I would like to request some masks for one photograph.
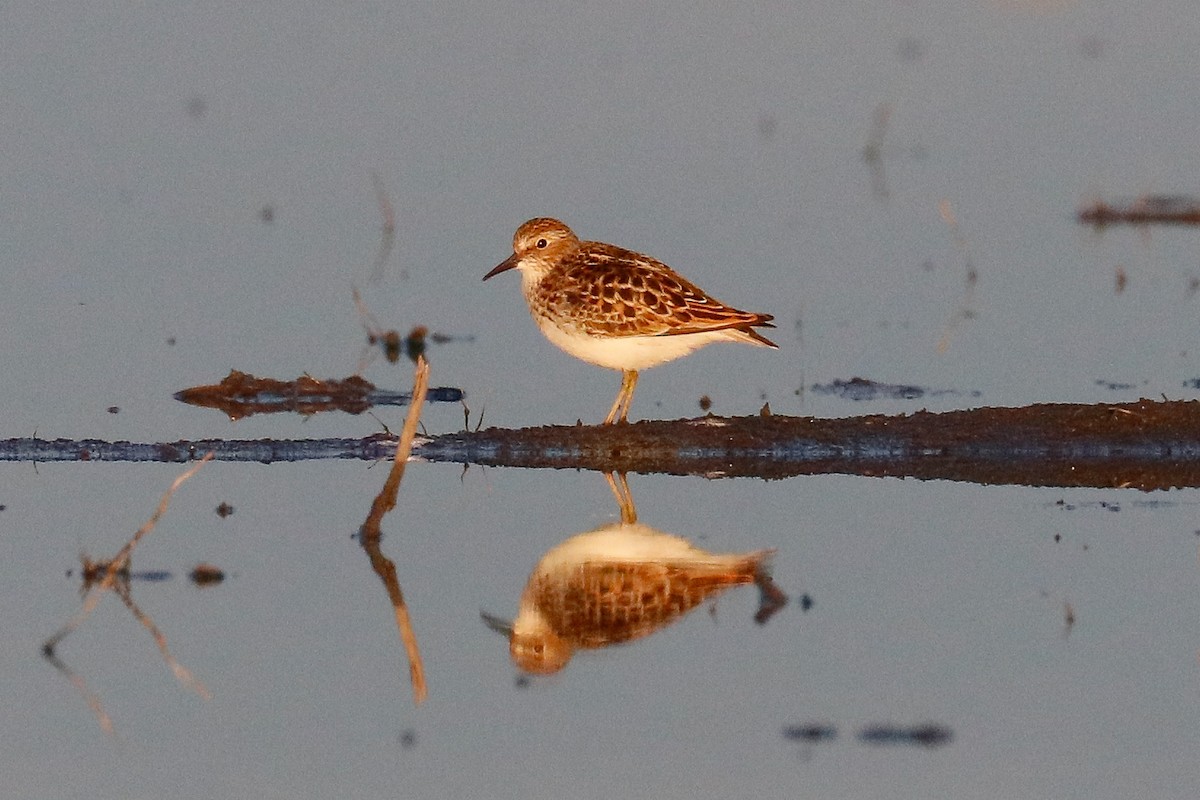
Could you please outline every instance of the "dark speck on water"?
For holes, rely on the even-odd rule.
[[[164,570],[146,570],[142,571],[132,572],[128,573],[128,577],[132,579],[155,583],[168,581],[172,579],[173,575],[170,571]]]
[[[906,727],[886,724],[869,725],[858,732],[858,739],[864,743],[880,745],[913,744],[930,748],[942,746],[949,743],[953,737],[953,732],[947,727],[932,723],[928,723],[911,727]]]
[[[807,742],[831,741],[837,738],[837,730],[834,725],[822,723],[808,723],[797,725],[785,726],[782,732],[785,739]]]
[[[941,389],[935,390],[915,385],[889,384],[859,377],[848,380],[837,379],[827,384],[813,384],[811,389],[818,394],[831,395],[855,402],[879,399],[916,399],[949,395],[978,397],[981,393],[977,390],[968,392],[950,389]]]
[[[225,577],[224,571],[210,564],[198,564],[189,574],[189,578],[196,586],[203,587],[215,585],[224,581]]]
[[[1131,390],[1136,388],[1136,385],[1132,383],[1109,381],[1101,379],[1095,379],[1095,385],[1106,389],[1115,391],[1120,390]]]

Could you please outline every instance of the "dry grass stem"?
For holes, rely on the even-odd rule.
[[[417,431],[428,388],[428,362],[421,355],[415,368],[412,400],[397,446],[393,464],[383,488],[376,497],[361,530],[361,544],[367,552],[373,568],[383,581],[393,605],[397,627],[408,658],[414,703],[419,704],[426,699],[428,693],[423,664],[407,607],[397,577],[394,563],[383,554],[380,546],[382,518],[395,507],[399,488]]]
[[[395,242],[396,221],[394,209],[381,179],[377,173],[372,173],[372,180],[376,195],[377,202],[383,220],[380,247],[375,260],[369,283],[376,283],[381,279],[384,268],[390,257]],[[402,272],[401,277],[407,278],[406,272]]]
[[[949,227],[953,244],[963,258],[965,269],[965,288],[962,300],[946,325],[937,346],[937,353],[944,353],[948,350],[950,342],[961,323],[973,317],[974,290],[978,279],[978,273],[970,253],[967,240],[962,233],[951,203],[948,199],[942,199],[938,205],[939,213],[945,223]]]

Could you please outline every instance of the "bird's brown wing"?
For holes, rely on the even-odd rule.
[[[548,304],[571,305],[570,317],[586,332],[599,336],[676,335],[737,328],[766,344],[773,344],[753,331],[753,327],[773,327],[771,315],[747,312],[722,304],[657,260],[617,247],[595,243],[586,243],[560,266],[562,272],[552,283],[560,290],[556,296],[547,298]]]

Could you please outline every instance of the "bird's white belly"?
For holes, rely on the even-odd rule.
[[[565,352],[591,364],[616,370],[643,370],[679,358],[713,342],[734,339],[727,330],[672,335],[650,336],[596,337],[577,332],[566,330],[545,319],[538,319],[539,328],[549,341]]]

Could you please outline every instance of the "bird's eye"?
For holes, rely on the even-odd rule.
[[[548,245],[548,241],[544,238],[537,240],[536,245],[537,249],[545,249]]]

